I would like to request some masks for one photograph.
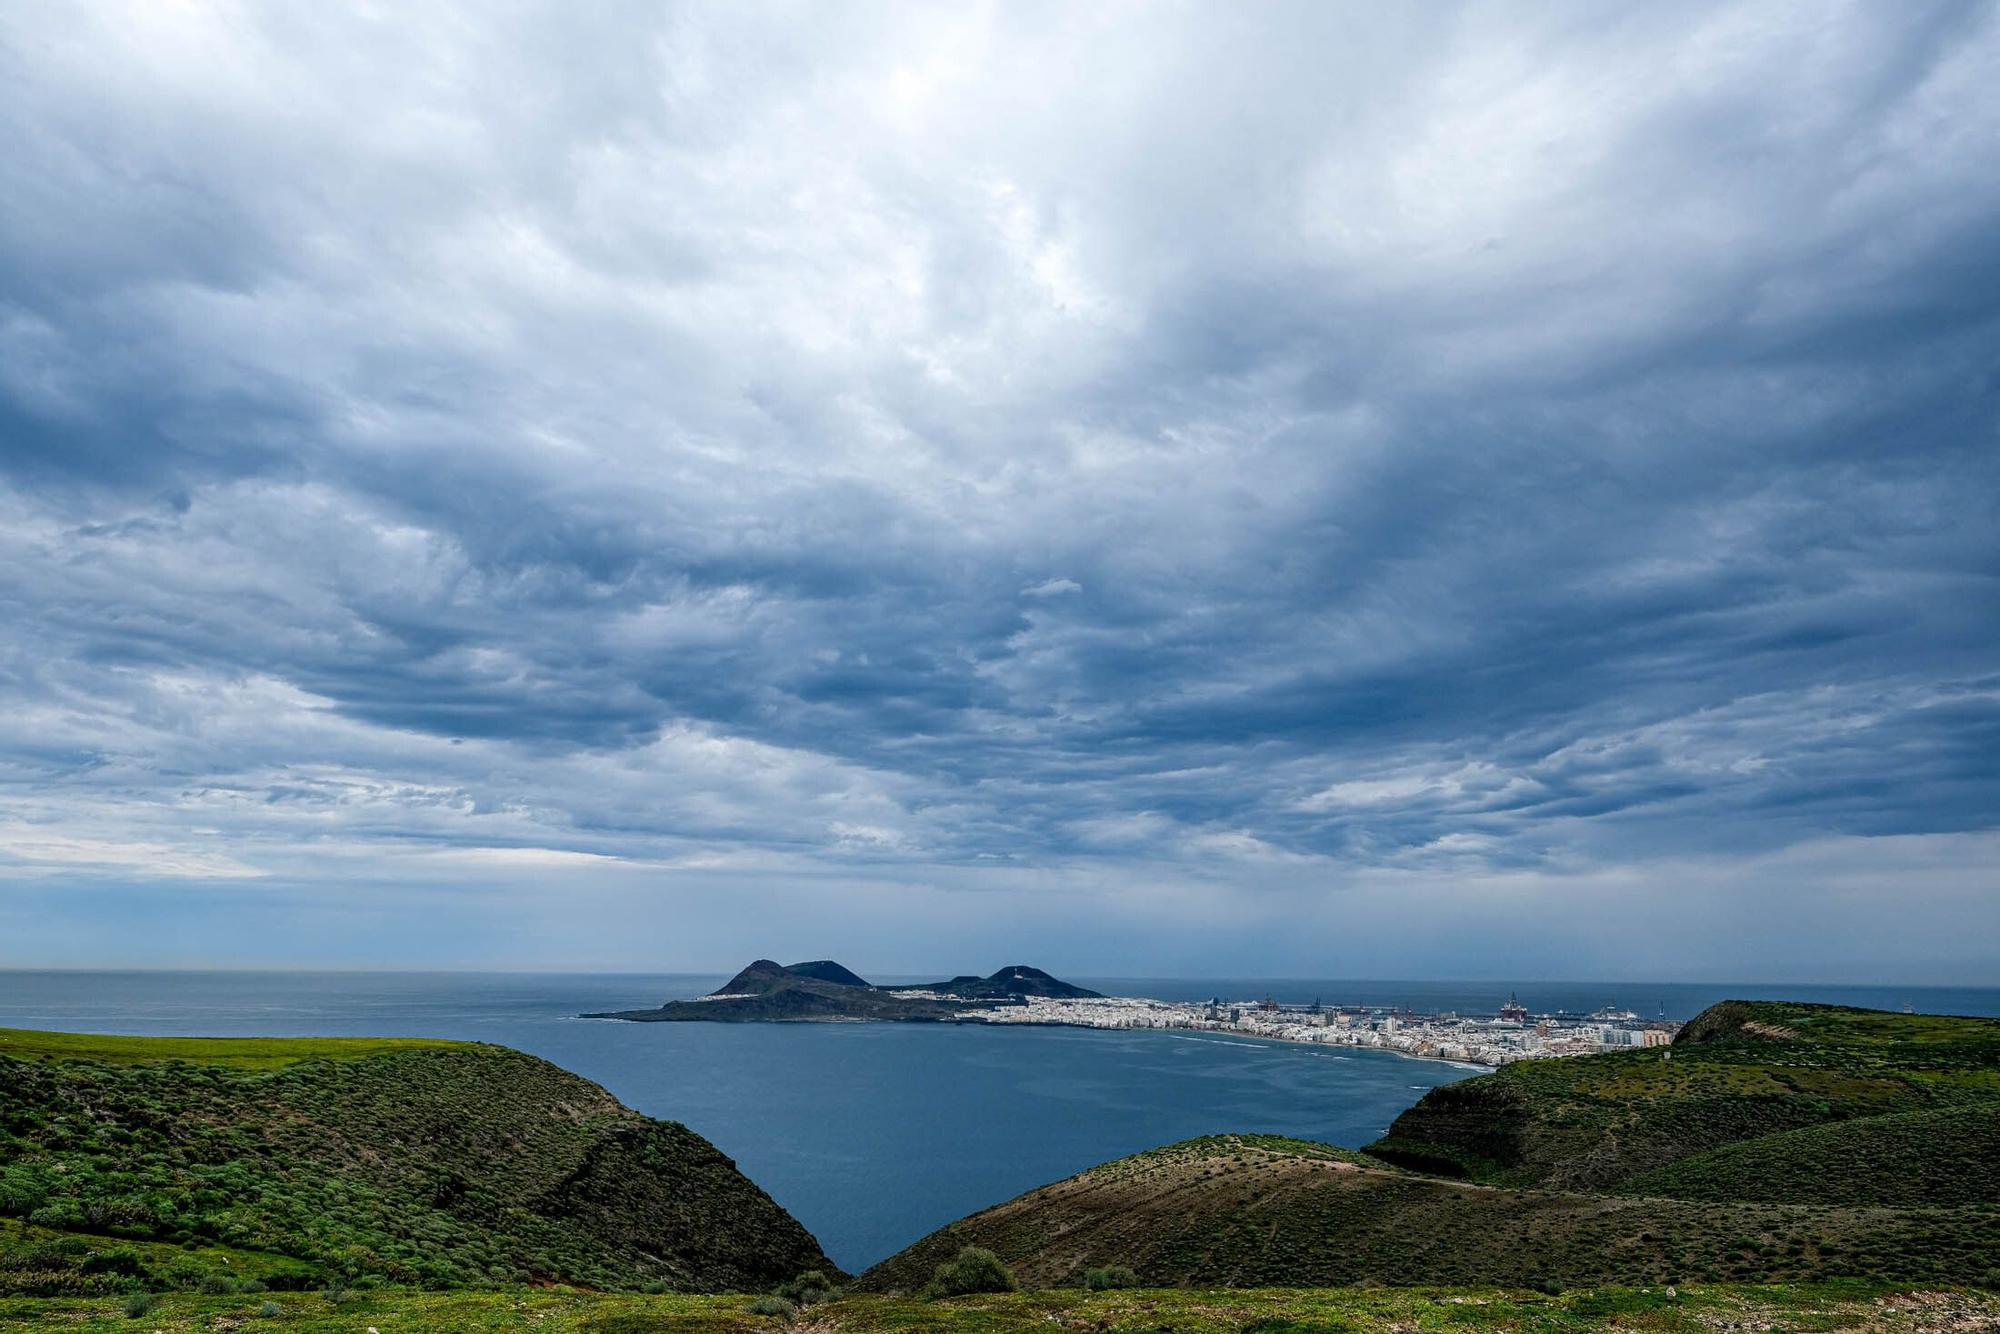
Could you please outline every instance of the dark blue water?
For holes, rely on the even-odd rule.
[[[0,972],[0,1026],[153,1034],[439,1036],[494,1042],[526,1050],[601,1083],[635,1109],[685,1122],[715,1142],[810,1228],[842,1267],[861,1269],[947,1221],[1106,1159],[1193,1135],[1231,1130],[1288,1133],[1351,1146],[1368,1142],[1427,1088],[1467,1076],[1463,1068],[1370,1051],[1331,1051],[1207,1035],[913,1025],[630,1024],[572,1018],[579,1011],[633,1006],[712,990],[722,976]],[[1490,984],[1191,981],[1099,981],[1100,989],[1168,998],[1253,997],[1489,1010],[1505,995]],[[1591,1009],[1612,999],[1648,1015],[1662,1002],[1679,1018],[1724,995],[1754,994],[1759,989],[1584,985],[1520,986],[1521,999],[1533,1009]],[[1781,988],[1802,998],[1963,1013],[2000,1014],[2000,990],[1894,991]]]

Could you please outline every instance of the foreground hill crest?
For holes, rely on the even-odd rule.
[[[694,1292],[767,1287],[808,1268],[832,1269],[814,1238],[709,1142],[681,1124],[650,1119],[625,1107],[598,1085],[516,1050],[480,1044],[422,1041],[110,1038],[0,1030],[0,1213],[43,1232],[166,1244],[172,1268],[195,1262],[182,1249],[213,1251],[230,1273],[264,1272],[293,1284],[357,1275],[432,1287],[547,1281],[620,1289],[650,1284]],[[91,1246],[37,1249],[44,1284],[87,1283],[149,1268],[142,1252],[92,1270]]]

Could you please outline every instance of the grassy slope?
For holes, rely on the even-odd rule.
[[[122,1065],[175,1061],[243,1070],[275,1070],[310,1060],[355,1061],[410,1050],[471,1048],[477,1045],[434,1039],[327,1038],[189,1038],[83,1034],[0,1028],[0,1057],[43,1063],[76,1060]]]
[[[1797,1040],[1818,1045],[1860,1046],[1880,1049],[1953,1047],[1992,1044],[2000,1030],[2000,1019],[1909,1013],[1780,1000],[1776,1001],[1724,1001],[1710,1007],[1685,1026],[1677,1041],[1681,1047],[1714,1043]],[[1928,1064],[1936,1064],[1936,1056],[1918,1056]]]
[[[1779,1003],[1728,1002],[1702,1014],[1671,1048],[1521,1064],[1427,1093],[1360,1162],[1335,1163],[1297,1143],[1203,1140],[1107,1165],[952,1224],[863,1276],[875,1288],[916,1288],[938,1261],[964,1244],[990,1245],[1034,1283],[1075,1283],[1086,1266],[1128,1264],[1151,1282],[1229,1285],[1346,1282],[1611,1282],[1693,1276],[1742,1280],[1863,1274],[1929,1281],[1970,1281],[2000,1269],[2000,1022]]]
[[[1325,1146],[1270,1137],[1209,1137],[1106,1164],[952,1224],[863,1274],[860,1285],[876,1291],[914,1290],[964,1244],[991,1248],[1031,1286],[1075,1285],[1092,1266],[1125,1265],[1151,1284],[1246,1287],[1374,1281],[1398,1284],[1483,1282],[1532,1285],[1553,1279],[1569,1285],[1708,1279],[1811,1279],[1858,1273],[1921,1281],[1971,1281],[2000,1268],[2000,1209],[1889,1210],[1691,1202],[1493,1188],[1402,1173]]]
[[[17,1227],[0,1234],[0,1290],[52,1292],[188,1284],[206,1273],[245,1273],[225,1251],[290,1256],[306,1262],[300,1282],[341,1271],[427,1286],[557,1280],[614,1288],[660,1282],[689,1291],[759,1288],[826,1260],[807,1233],[706,1141],[680,1125],[641,1118],[593,1084],[522,1053],[492,1046],[392,1041],[106,1039],[8,1033],[12,1055],[0,1058],[0,1214],[71,1236],[58,1247],[48,1232]],[[116,1239],[170,1244],[179,1264]]]
[[[1978,1105],[2000,1106],[2000,1021],[1896,1014],[1779,1002],[1726,1002],[1693,1020],[1666,1054],[1656,1049],[1577,1059],[1517,1063],[1487,1076],[1434,1090],[1397,1120],[1370,1152],[1401,1166],[1493,1184],[1591,1190],[1614,1189],[1684,1159],[1754,1138],[1866,1118]],[[1884,1177],[1884,1202],[1900,1201],[1904,1189]],[[1851,1178],[1827,1199],[1853,1201],[1855,1182]],[[1955,1145],[1933,1146],[1948,1159],[1957,1156]]]
[[[1621,1184],[1619,1192],[1697,1200],[1748,1200],[1859,1205],[2000,1204],[2000,1103],[1857,1119],[1766,1136],[1687,1158]]]
[[[13,1219],[0,1219],[0,1294],[31,1296],[138,1290],[198,1289],[203,1280],[219,1277],[238,1283],[248,1280],[274,1289],[295,1290],[312,1286],[324,1277],[319,1267],[291,1256],[209,1244],[175,1245],[42,1228]]]
[[[878,1297],[852,1297],[810,1309],[813,1334],[1044,1334],[1066,1331],[1196,1334],[1332,1334],[1336,1331],[1495,1330],[1577,1331],[1621,1326],[1705,1334],[1718,1328],[1811,1331],[1889,1328],[1973,1328],[2000,1319],[2000,1296],[1978,1291],[1907,1292],[1856,1284],[1813,1287],[1626,1289],[1548,1295],[1490,1289],[1363,1290],[1039,1292],[963,1298],[937,1303]],[[546,1289],[510,1292],[445,1294],[371,1292],[336,1308],[319,1295],[278,1297],[281,1315],[259,1318],[260,1298],[173,1296],[141,1321],[128,1320],[108,1300],[0,1301],[0,1328],[157,1329],[173,1334],[229,1328],[291,1330],[306,1334],[367,1328],[537,1332],[541,1334],[780,1334],[789,1327],[781,1320],[749,1315],[742,1297],[617,1296]]]

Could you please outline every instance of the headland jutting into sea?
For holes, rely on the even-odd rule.
[[[1512,994],[1492,1014],[1420,1013],[1401,1006],[1283,1005],[1274,1000],[1185,1002],[1106,995],[1062,981],[1037,968],[1013,964],[986,977],[963,975],[935,984],[876,986],[831,959],[784,965],[760,958],[706,997],[670,1001],[654,1009],[602,1012],[586,1016],[644,1022],[920,1022],[1047,1025],[1121,1030],[1168,1029],[1224,1033],[1282,1042],[1388,1050],[1416,1058],[1492,1067],[1519,1061],[1668,1045],[1680,1025],[1609,1006],[1587,1015],[1533,1013]]]

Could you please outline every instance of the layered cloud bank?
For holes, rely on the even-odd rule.
[[[1864,937],[1896,976],[2000,974],[2000,477],[1994,349],[2000,342],[1999,9],[1951,3],[1546,8],[1194,7],[28,7],[0,19],[0,814],[0,962],[345,961],[700,966],[754,949],[918,966],[941,946],[1012,931],[1050,965],[1450,973],[1508,957],[1549,972],[1738,969],[1805,978],[1865,967]],[[1733,923],[1721,954],[1688,960],[1718,918]]]

